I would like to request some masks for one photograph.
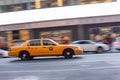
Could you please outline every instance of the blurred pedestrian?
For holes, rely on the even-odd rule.
[[[8,51],[9,49],[8,45],[5,43],[1,46],[1,49],[6,50]]]
[[[111,35],[109,34],[107,35],[103,38],[103,43],[109,45],[111,48],[112,40]]]
[[[63,36],[62,39],[62,43],[65,44],[69,44],[70,40],[71,39],[67,36]]]

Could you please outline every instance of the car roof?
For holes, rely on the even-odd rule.
[[[6,50],[0,49],[0,51],[8,51]]]
[[[77,40],[72,42],[73,43],[85,41],[90,42],[95,42],[91,40]]]
[[[43,38],[45,39],[31,39],[26,41],[28,41],[39,40],[53,40],[51,39]]]
[[[73,42],[85,41],[93,41],[91,40],[77,40]]]

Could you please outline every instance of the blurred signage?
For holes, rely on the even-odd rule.
[[[120,32],[120,27],[113,27],[112,30],[115,34],[116,33]]]
[[[4,37],[0,37],[0,44],[3,44],[4,42]]]

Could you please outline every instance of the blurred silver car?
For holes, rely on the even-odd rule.
[[[8,57],[8,51],[1,49],[0,50],[0,58],[3,57],[1,58],[5,57]]]
[[[120,50],[120,37],[118,37],[114,39],[112,43],[112,47],[115,49]]]
[[[106,51],[109,51],[110,49],[110,47],[106,44],[102,43],[98,43],[90,40],[77,40],[79,41],[74,41],[70,44],[79,46],[86,52],[93,52],[102,53]]]

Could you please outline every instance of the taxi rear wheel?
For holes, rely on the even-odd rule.
[[[31,56],[30,55],[30,59],[33,59],[35,57]]]
[[[69,50],[65,50],[63,53],[64,58],[65,56],[65,59],[69,59],[73,57],[73,51],[68,49]]]
[[[29,60],[30,58],[30,56],[28,52],[24,51],[22,52],[20,52],[19,58],[20,56],[21,60]]]

